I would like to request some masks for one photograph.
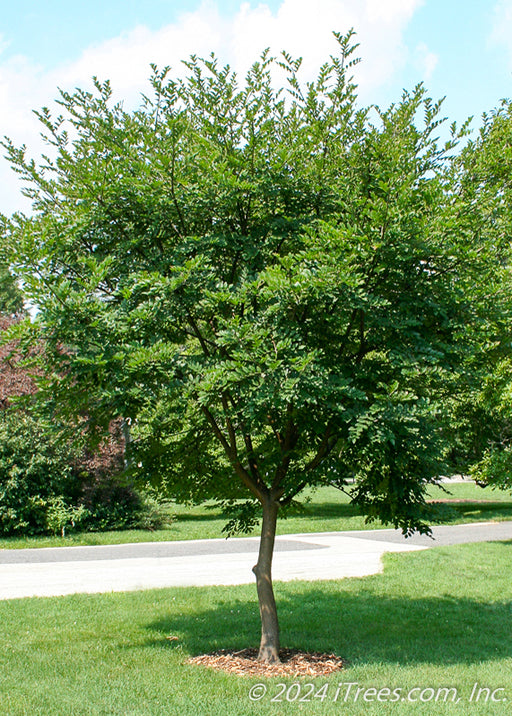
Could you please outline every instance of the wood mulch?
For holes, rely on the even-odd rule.
[[[295,649],[282,649],[279,654],[281,662],[274,664],[263,663],[257,660],[258,650],[254,648],[249,648],[238,651],[221,650],[208,654],[198,656],[188,659],[189,663],[198,664],[226,672],[244,676],[306,676],[310,677],[325,676],[342,669],[347,665],[341,658],[333,654],[306,652]]]

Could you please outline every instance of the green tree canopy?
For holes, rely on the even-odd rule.
[[[350,34],[339,38],[340,53],[326,62],[313,83],[300,82],[300,62],[285,54],[277,61],[265,53],[241,82],[214,58],[188,60],[183,80],[153,68],[152,93],[134,113],[113,102],[110,84],[96,81],[94,91],[60,92],[61,117],[45,109],[38,113],[56,157],[37,165],[7,141],[8,158],[24,177],[35,207],[33,217],[15,216],[8,231],[18,249],[16,267],[40,313],[37,325],[43,333],[55,378],[50,384],[57,405],[71,415],[87,414],[100,426],[121,415],[132,427],[132,466],[179,500],[216,499],[234,511],[231,527],[250,526],[260,511],[263,516],[260,550],[255,572],[262,620],[261,659],[278,659],[279,633],[270,573],[277,517],[305,487],[332,484],[349,491],[369,519],[379,518],[407,532],[429,529],[425,489],[439,475],[442,435],[436,428],[439,408],[493,308],[488,293],[474,288],[481,271],[494,282],[501,272],[492,244],[460,228],[461,217],[454,193],[451,154],[463,129],[442,146],[436,138],[441,109],[420,85],[386,110],[359,107],[350,75],[354,48]]]
[[[511,352],[512,346],[512,296],[510,278],[512,266],[510,254],[512,227],[512,103],[505,99],[497,109],[485,115],[478,135],[464,147],[453,167],[456,176],[457,202],[464,227],[468,234],[483,239],[494,247],[495,255],[502,268],[497,281],[485,273],[477,277],[480,290],[490,295],[499,307],[499,311],[490,311],[487,318],[486,340],[480,342],[480,350],[471,355],[469,368],[452,403],[453,410],[449,416],[453,459],[460,470],[471,471],[481,482],[508,489],[512,486],[511,472],[512,410]]]
[[[1,238],[0,239],[0,315],[9,316],[14,316],[22,313],[24,305],[22,294],[14,278],[10,272],[7,257],[9,253]],[[0,214],[0,237],[6,237],[6,219]]]

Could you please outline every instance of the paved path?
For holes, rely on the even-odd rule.
[[[259,537],[118,545],[82,547],[0,550],[0,599],[36,596],[52,596],[83,592],[88,593],[131,590],[172,586],[223,585],[249,583],[255,581],[251,569],[256,559]],[[503,522],[437,527],[433,529],[434,539],[418,535],[405,539],[398,530],[383,530],[296,534],[277,537],[273,571],[274,580],[286,581],[297,579],[311,580],[363,576],[382,571],[382,553],[421,550],[432,546],[494,540],[512,540],[512,522]]]

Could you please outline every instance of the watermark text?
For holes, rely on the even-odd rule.
[[[476,682],[469,691],[453,686],[430,687],[418,686],[412,688],[392,687],[377,687],[348,681],[336,683],[326,683],[321,685],[310,682],[274,683],[270,685],[263,683],[254,684],[250,689],[248,694],[251,701],[261,701],[265,699],[273,703],[286,702],[311,702],[354,703],[362,702],[373,703],[419,702],[424,703],[502,703],[507,701],[506,689],[502,687],[489,687]]]

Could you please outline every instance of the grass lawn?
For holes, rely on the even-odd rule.
[[[220,648],[241,648],[258,645],[259,624],[254,586],[165,589],[125,593],[0,601],[1,646],[0,713],[10,716],[164,716],[243,716],[251,714],[317,714],[325,716],[468,714],[509,714],[512,695],[512,583],[510,573],[512,542],[436,548],[420,552],[386,555],[384,573],[366,578],[310,583],[301,582],[277,583],[276,592],[281,620],[283,646],[334,652],[348,661],[347,669],[327,678],[310,680],[248,678],[224,674],[188,664],[187,657]],[[249,701],[249,687],[264,680],[268,694],[257,703]],[[481,692],[479,702],[468,702],[475,683],[490,690]],[[438,691],[443,688],[457,688],[458,703],[451,702],[456,692]],[[282,702],[270,702],[283,691]]]
[[[167,529],[153,531],[133,530],[112,532],[75,534],[66,537],[8,538],[0,539],[0,548],[10,548],[88,545],[212,538],[224,537],[222,530],[227,521],[218,509],[206,505],[198,506],[171,505],[170,509],[174,516],[174,520]],[[387,527],[378,521],[367,524],[355,506],[350,505],[347,495],[334,488],[327,487],[305,493],[302,509],[278,522],[278,534],[373,529]],[[469,483],[451,483],[445,486],[450,492],[445,492],[440,488],[430,488],[429,499],[442,502],[438,520],[444,524],[457,524],[470,522],[512,520],[512,495],[506,492],[479,487]],[[258,529],[252,534],[259,534]]]

